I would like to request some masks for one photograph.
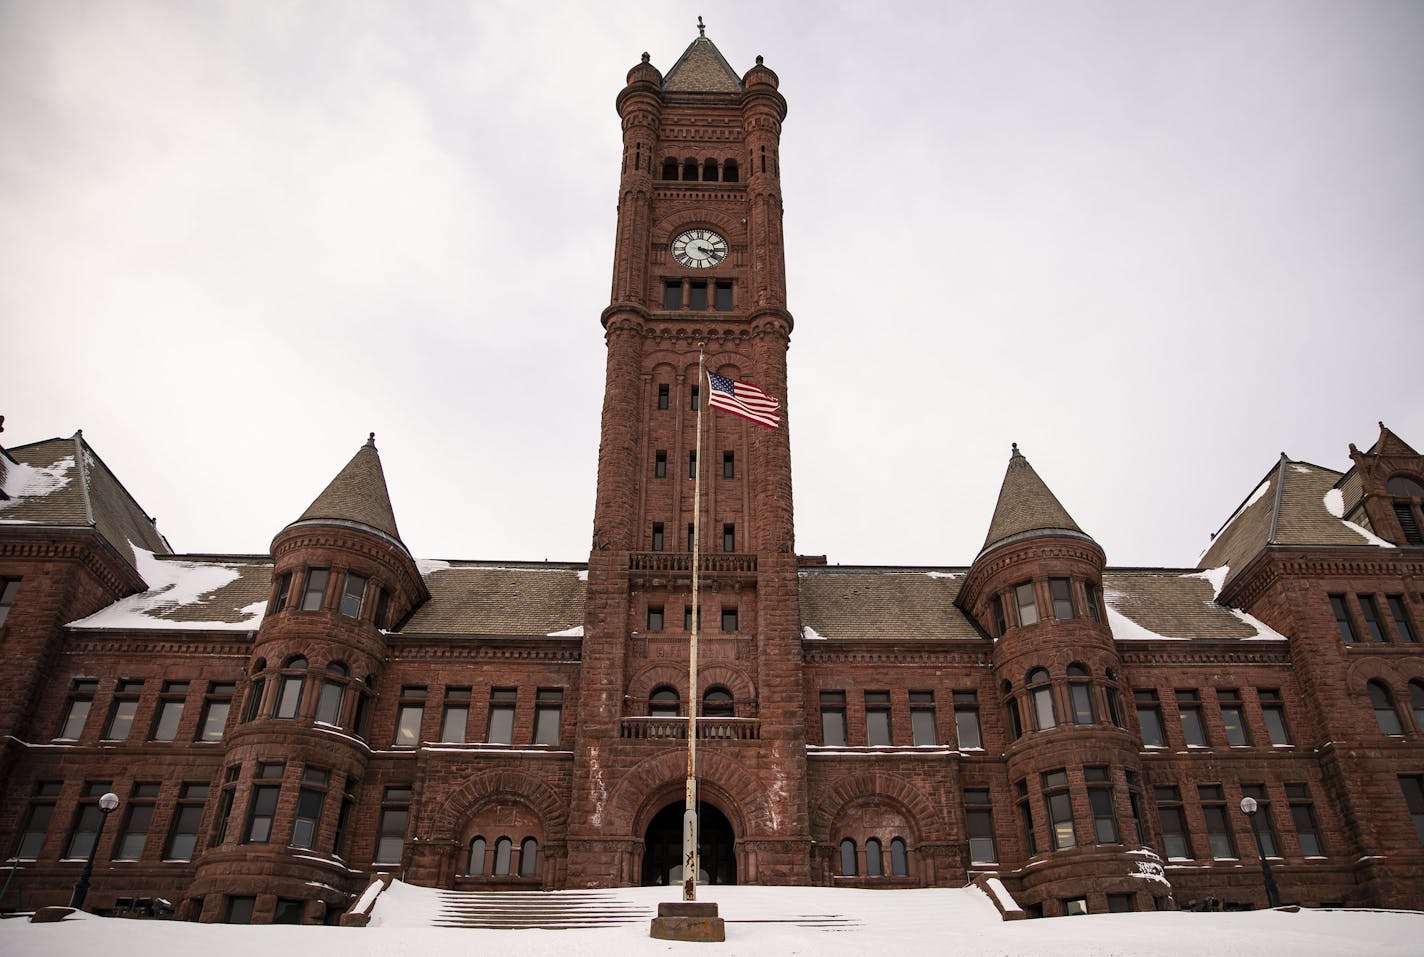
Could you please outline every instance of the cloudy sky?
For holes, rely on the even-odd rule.
[[[1102,2],[696,3],[418,2],[91,2],[0,0],[0,442],[10,447],[80,429],[180,551],[260,553],[375,430],[404,539],[420,557],[583,560],[589,551],[604,352],[598,317],[608,300],[620,141],[614,98],[643,50],[666,71],[696,34],[696,17],[738,71],[763,53],[790,105],[782,152],[792,336],[789,407],[800,549],[841,563],[968,564],[982,543],[1013,441],[1117,565],[1188,565],[1281,453],[1344,470],[1348,442],[1369,446],[1381,420],[1424,449],[1424,4],[1409,2]]]

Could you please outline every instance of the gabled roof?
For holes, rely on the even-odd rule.
[[[83,438],[81,431],[68,438],[54,438],[0,451],[0,525],[10,524],[93,529],[131,566],[135,566],[130,544],[164,555],[172,551],[151,519]]]
[[[294,524],[303,522],[327,520],[360,524],[376,530],[401,542],[373,433],[368,440]]]
[[[1064,533],[1091,540],[1081,529],[1014,444],[989,530],[980,554],[1011,538],[1031,532]]]
[[[740,93],[743,88],[740,76],[733,70],[717,48],[704,34],[694,40],[664,77],[663,89],[672,92],[709,92]]]
[[[1226,581],[1230,582],[1261,552],[1270,546],[1369,547],[1393,547],[1357,525],[1343,520],[1348,496],[1340,472],[1309,463],[1293,460],[1283,453],[1278,461],[1252,493],[1217,532],[1198,563],[1199,568],[1206,569],[1230,566]]]

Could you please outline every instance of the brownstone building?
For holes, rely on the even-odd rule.
[[[0,906],[63,904],[91,848],[98,857],[90,905],[105,910],[125,898],[167,898],[182,918],[216,921],[333,921],[378,873],[445,888],[573,888],[677,881],[688,705],[697,702],[704,881],[882,887],[951,886],[995,874],[1032,915],[1173,907],[1211,898],[1264,904],[1257,840],[1289,902],[1416,907],[1424,887],[1424,513],[1424,459],[1385,427],[1344,473],[1282,457],[1215,536],[1196,569],[1116,568],[1015,448],[983,547],[966,568],[846,567],[795,554],[789,431],[709,414],[697,462],[700,349],[711,371],[755,383],[785,402],[789,334],[778,151],[786,104],[761,59],[741,76],[701,37],[664,76],[643,56],[616,100],[624,136],[611,301],[602,314],[608,365],[592,543],[587,563],[419,562],[403,544],[372,440],[260,556],[177,555],[80,433],[0,453],[0,848],[9,858]],[[702,473],[700,676],[688,687],[695,469]],[[101,831],[98,797],[112,790],[123,802]]]

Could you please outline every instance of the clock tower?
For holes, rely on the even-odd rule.
[[[698,374],[700,352],[709,371],[754,384],[789,407],[785,358],[793,323],[786,302],[778,141],[786,110],[775,73],[761,62],[740,76],[705,35],[698,35],[665,76],[643,55],[617,99],[623,137],[611,298],[603,314],[607,362],[592,548],[590,556],[568,846],[569,886],[679,882],[688,703],[697,703],[702,882],[809,883],[804,698],[789,447],[789,415],[774,429],[705,408],[707,384]],[[695,523],[700,528],[699,669],[696,687],[687,687]],[[698,406],[703,407],[701,461],[697,453]],[[700,469],[702,502],[694,495]]]

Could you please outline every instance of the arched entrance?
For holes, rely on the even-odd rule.
[[[642,882],[644,886],[681,884],[683,816],[686,804],[679,801],[665,807],[654,816],[646,831]],[[705,802],[698,802],[699,841],[699,884],[736,884],[736,869],[734,846],[735,836],[730,822],[720,810]]]

